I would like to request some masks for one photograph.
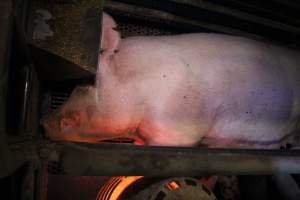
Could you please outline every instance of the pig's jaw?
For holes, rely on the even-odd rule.
[[[98,143],[104,143],[101,141],[110,140],[124,138],[129,138],[133,140],[135,144],[140,145],[146,144],[145,143],[145,142],[138,134],[134,132],[130,132],[119,134],[114,133],[86,132],[87,131],[79,133],[80,132],[67,133],[47,134],[47,136],[50,140],[57,141],[68,141],[79,142]]]
[[[96,120],[98,124],[94,124],[92,119],[89,123],[85,123],[80,127],[73,127],[72,130],[64,131],[62,130],[58,131],[54,131],[54,129],[45,129],[45,134],[50,140],[59,141],[70,141],[79,142],[100,143],[104,140],[110,140],[120,138],[129,138],[134,140],[138,144],[144,144],[144,142],[138,135],[136,131],[136,126],[132,125],[130,126],[126,123],[121,124],[121,122],[113,124],[105,124],[103,120],[99,121]]]

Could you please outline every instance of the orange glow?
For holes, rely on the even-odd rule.
[[[169,190],[175,190],[179,188],[180,188],[180,187],[179,183],[175,181],[173,181],[169,182],[166,186]]]
[[[116,177],[112,177],[106,184],[102,186],[97,196],[97,199],[95,200],[118,200],[122,193],[131,185],[138,180],[143,178],[143,176],[118,176]]]

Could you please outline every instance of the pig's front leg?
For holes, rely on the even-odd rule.
[[[138,129],[139,134],[143,141],[145,141],[145,145],[152,146],[168,146],[189,147],[196,146],[201,138],[200,135],[202,134],[198,134],[194,131],[184,130],[179,130],[176,126],[165,123],[162,119],[161,121],[157,120],[145,120],[140,123],[140,125]]]

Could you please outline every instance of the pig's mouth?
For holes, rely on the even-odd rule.
[[[124,137],[106,137],[101,139],[97,138],[92,139],[90,138],[72,138],[67,136],[65,137],[60,137],[55,134],[51,134],[50,136],[48,133],[48,138],[51,140],[58,141],[58,140],[62,141],[62,140],[66,141],[83,142],[99,144],[127,144],[138,145],[142,145],[146,143],[140,139],[136,138]]]
[[[144,145],[145,143],[145,141],[141,138],[134,136],[102,136],[104,135],[99,136],[95,136],[87,137],[88,136],[84,134],[80,136],[81,135],[73,135],[59,134],[55,134],[48,131],[47,130],[45,135],[51,140],[58,141],[62,141],[62,140],[66,141],[83,142],[99,144],[125,144],[140,145]]]
[[[113,137],[115,138],[110,138],[102,139],[97,141],[98,144],[128,144],[141,145],[145,145],[145,141],[140,138],[130,137]]]
[[[125,138],[116,137],[118,138],[114,138],[106,139],[98,140],[97,143],[102,144],[112,143],[119,144],[133,144],[135,143],[135,139],[134,138],[130,138],[124,137]]]

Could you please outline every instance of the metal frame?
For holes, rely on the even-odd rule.
[[[70,175],[78,175],[82,176],[97,175],[107,175],[111,176],[120,175],[134,175],[157,176],[195,176],[212,174],[235,175],[251,175],[264,174],[291,173],[300,174],[300,150],[253,150],[231,149],[184,148],[172,147],[152,147],[124,145],[101,145],[66,143],[62,147],[60,151],[62,166],[64,173]]]
[[[68,175],[85,176],[105,176],[128,175],[161,176],[196,176],[213,174],[234,175],[262,175],[282,173],[300,174],[300,150],[261,150],[239,149],[219,149],[197,148],[161,147],[155,147],[113,144],[98,144],[76,143],[64,142],[59,143],[40,141],[33,141],[11,146],[11,149],[14,154],[14,162],[17,167],[24,163],[30,161],[34,162],[37,167],[50,161],[60,162],[62,167],[62,174]]]

